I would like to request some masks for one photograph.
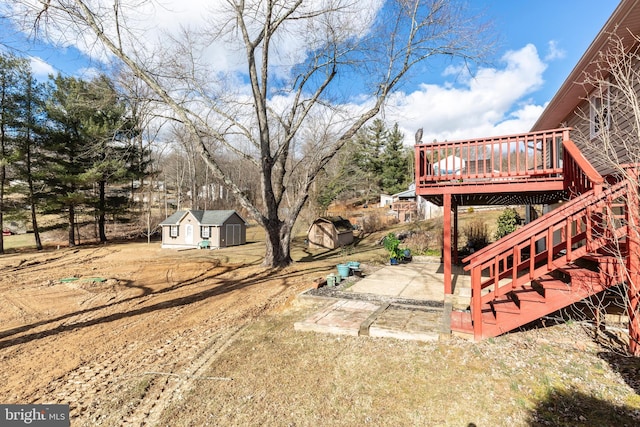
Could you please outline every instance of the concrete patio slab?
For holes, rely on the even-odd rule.
[[[445,302],[442,265],[438,263],[417,261],[395,266],[384,266],[368,274],[340,292],[336,292],[336,301],[303,321],[295,323],[294,328],[298,330],[357,336],[358,335],[424,341],[435,341],[444,333],[449,334],[449,314],[452,304],[464,305],[470,281],[468,274],[459,268],[455,268],[453,279],[455,295],[447,297]]]
[[[359,336],[361,325],[375,312],[381,307],[378,305],[363,301],[349,300],[338,300],[338,301],[323,309],[303,321],[294,323],[294,329],[301,331],[311,331],[344,335]]]

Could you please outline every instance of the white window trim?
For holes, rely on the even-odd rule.
[[[201,226],[201,238],[205,239],[209,239],[211,236],[211,231],[209,226]]]
[[[589,98],[590,112],[590,138],[597,138],[601,134],[603,129],[608,129],[610,125],[610,99],[608,90],[602,91],[598,90]],[[603,120],[598,120],[599,116]]]
[[[170,228],[170,234],[169,232],[170,237],[174,238],[178,237],[179,233],[179,226],[177,225],[171,225]]]

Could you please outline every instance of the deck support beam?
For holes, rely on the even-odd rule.
[[[443,256],[444,278],[444,292],[446,296],[452,294],[452,267],[451,238],[452,234],[451,225],[451,217],[452,199],[451,194],[444,194],[443,201]]]
[[[453,262],[457,265],[459,264],[458,241],[458,207],[455,200],[452,206],[454,218],[453,219]]]

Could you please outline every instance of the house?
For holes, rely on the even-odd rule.
[[[639,93],[640,50],[637,36],[640,32],[640,0],[622,0],[602,29],[529,132],[519,134],[415,145],[416,194],[443,208],[443,252],[444,290],[447,295],[453,293],[452,263],[462,261],[471,279],[471,295],[468,307],[455,307],[450,316],[451,331],[479,340],[503,334],[618,285],[625,287],[628,303],[629,353],[640,357],[640,244],[637,236],[640,220],[638,181],[640,167],[637,143],[640,131],[633,128],[638,116],[613,85],[612,64],[633,70],[630,88]],[[545,213],[519,229],[462,260],[458,259],[458,206],[545,205]],[[608,54],[617,49],[619,61],[607,61]],[[597,73],[601,76],[596,82],[587,78]],[[446,153],[455,153],[460,162]]]
[[[384,194],[380,194],[380,200],[379,207],[383,208],[385,207],[389,207],[392,205],[393,201],[393,195]]]
[[[351,244],[354,240],[353,227],[349,220],[339,217],[319,217],[310,226],[308,232],[308,240],[310,248],[324,248],[333,249]]]
[[[445,158],[440,160],[433,165],[433,173],[436,175],[460,175],[461,171],[465,169],[466,161],[456,156],[450,155]]]
[[[188,210],[186,211],[178,211],[160,223],[162,230],[162,248],[218,248],[246,244],[246,222],[235,210]]]
[[[421,197],[416,197],[415,187],[415,183],[410,184],[409,189],[392,195],[392,200],[391,209],[396,213],[397,217],[400,222],[407,222],[419,219],[431,219],[442,215],[442,209],[434,204]]]
[[[395,213],[399,222],[409,222],[416,219],[417,215],[417,205],[415,191],[415,189],[409,189],[393,195],[393,201],[391,208]]]

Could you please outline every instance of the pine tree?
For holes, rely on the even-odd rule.
[[[58,76],[53,79],[50,93],[48,97],[47,112],[49,116],[51,129],[47,137],[48,161],[46,182],[51,196],[47,198],[44,207],[48,212],[61,213],[66,212],[68,223],[68,246],[76,246],[76,218],[78,211],[88,200],[88,192],[91,188],[91,175],[86,173],[92,166],[91,153],[87,146],[82,126],[82,120],[90,106],[85,103],[83,97],[87,90],[85,82],[74,78]]]
[[[404,136],[399,130],[397,122],[386,139],[384,150],[382,157],[383,168],[381,178],[383,191],[389,194],[394,194],[406,190],[411,181],[409,161],[410,157],[407,151],[403,144]]]
[[[8,172],[10,164],[14,161],[15,155],[15,127],[18,114],[17,96],[18,92],[19,68],[20,60],[12,55],[8,55],[0,54],[0,228],[2,228],[6,210],[6,193],[8,182]],[[1,232],[0,235],[0,253],[4,253],[4,240]]]
[[[21,88],[18,100],[20,113],[16,147],[18,152],[15,168],[17,177],[26,183],[25,196],[30,212],[32,226],[36,248],[40,251],[43,247],[41,241],[37,217],[37,207],[41,198],[46,197],[41,190],[36,190],[42,188],[42,179],[45,167],[42,155],[42,142],[47,132],[46,125],[47,119],[45,111],[45,86],[35,80],[27,63],[22,69]]]

